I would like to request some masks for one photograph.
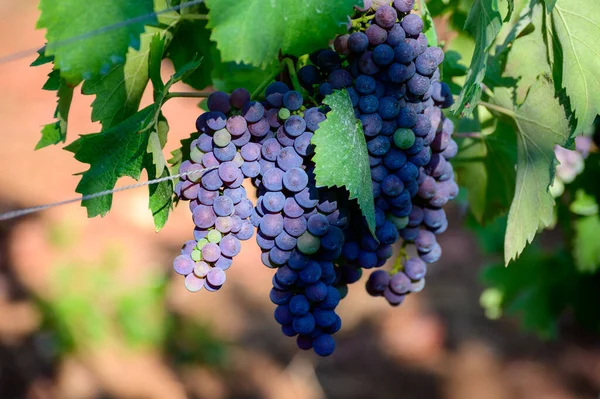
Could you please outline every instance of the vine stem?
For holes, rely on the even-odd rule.
[[[189,13],[191,14],[181,14],[180,17],[181,19],[190,20],[209,20],[208,15],[202,14],[193,14]]]
[[[483,139],[483,137],[481,133],[479,132],[460,132],[458,133],[454,133],[453,135],[454,137],[463,138]]]
[[[283,69],[284,68],[280,65],[277,69],[277,70],[261,83],[251,95],[251,99],[256,99],[268,85],[271,81],[272,81],[280,74]]]
[[[498,106],[497,105],[482,101],[480,101],[479,104],[489,109],[489,110],[497,112],[510,117],[516,120],[516,116],[515,112],[506,108]]]
[[[179,97],[180,98],[206,98],[213,92],[201,91],[199,92],[169,92],[167,96],[166,95],[166,99],[175,98]]]
[[[287,67],[290,78],[291,79],[294,90],[298,91],[299,93],[303,93],[303,89],[299,81],[293,61],[289,58],[283,58],[282,63]]]

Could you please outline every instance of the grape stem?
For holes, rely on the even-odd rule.
[[[186,20],[208,20],[208,15],[202,14],[195,14],[189,13],[191,14],[185,14],[185,13],[180,15],[180,18]]]
[[[397,257],[393,267],[390,271],[390,275],[394,275],[403,270],[404,268],[404,264],[408,258],[408,255],[406,251],[406,242],[404,242]]]
[[[497,105],[482,101],[481,100],[478,104],[485,107],[491,111],[495,111],[496,112],[510,117],[514,119],[516,119],[516,115],[514,111],[511,110]]]
[[[276,70],[261,83],[251,95],[251,99],[255,99],[260,96],[260,95],[269,84],[282,72],[283,68],[284,67],[280,65]]]
[[[291,79],[294,90],[298,91],[299,93],[303,93],[303,89],[299,81],[293,61],[289,58],[283,58],[282,63],[287,67],[290,79]]]
[[[199,92],[169,92],[166,97],[166,99],[174,98],[178,97],[183,98],[206,98],[212,93],[210,92],[205,91],[201,91]]]
[[[459,138],[468,138],[479,139],[483,139],[483,135],[479,132],[461,132],[459,133],[454,133],[453,136]]]

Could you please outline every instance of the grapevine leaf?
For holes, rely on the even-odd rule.
[[[329,41],[338,33],[344,32],[353,6],[360,2],[353,0],[324,1],[320,0],[279,0],[275,1],[255,0],[206,0],[209,11],[209,28],[213,29],[211,39],[216,42],[224,62],[233,61],[239,63],[243,62],[254,66],[265,67],[278,57],[280,50],[284,53],[299,56],[327,46]]]
[[[574,213],[581,216],[590,216],[598,214],[600,210],[597,202],[595,198],[591,195],[587,193],[582,189],[578,189],[575,193],[575,198],[571,204],[569,205],[569,209]]]
[[[165,85],[162,80],[161,75],[161,64],[164,52],[165,45],[165,41],[158,35],[154,35],[151,40],[149,52],[148,67],[148,71],[150,79],[153,85],[154,93],[162,93],[165,89]]]
[[[153,162],[155,166],[155,175],[159,177],[162,173],[166,166],[166,161],[162,152],[167,140],[167,135],[169,128],[167,121],[161,113],[159,113],[158,121],[155,124],[151,125],[148,143],[147,152],[152,155]]]
[[[505,241],[505,260],[507,264],[518,256],[528,243],[532,241],[538,229],[546,227],[552,222],[554,201],[548,189],[554,178],[555,157],[554,152],[555,145],[567,145],[570,139],[571,131],[565,109],[555,95],[554,84],[545,76],[541,76],[531,88],[523,104],[511,111],[513,105],[511,101],[501,97],[495,99],[500,106],[489,106],[493,110],[511,116],[517,130],[518,144],[517,172],[515,194],[510,208]]]
[[[508,4],[508,11],[506,16],[505,17],[503,22],[508,22],[510,21],[514,11],[515,7],[514,0],[507,0]]]
[[[82,177],[76,189],[78,193],[85,195],[113,189],[119,177],[128,176],[139,180],[148,141],[148,131],[144,132],[146,121],[154,110],[154,104],[141,110],[129,118],[115,126],[101,133],[83,135],[64,149],[74,153],[77,160],[90,165],[89,169],[82,173]],[[110,210],[112,203],[112,194],[82,201],[82,205],[87,208],[88,217],[103,216]]]
[[[552,76],[552,68],[549,62],[549,58],[548,49],[545,42],[543,28],[544,11],[543,4],[537,4],[531,11],[531,23],[528,25],[534,28],[527,34],[518,38],[513,42],[507,55],[507,61],[505,66],[504,75],[518,79],[516,91],[517,103],[521,104],[525,99],[530,88],[541,74]]]
[[[141,44],[139,50],[129,49],[125,64],[114,66],[106,75],[84,82],[82,89],[84,95],[97,95],[92,105],[92,121],[101,121],[104,131],[126,119],[137,111],[143,94],[148,82],[148,60],[151,41],[155,34],[161,31],[147,26],[145,33],[141,35]]]
[[[54,89],[54,82],[51,82],[56,74],[51,73],[48,83],[43,88],[47,90],[57,90],[58,104],[54,115],[58,120],[55,122],[45,125],[42,129],[42,137],[36,145],[35,150],[40,149],[52,145],[65,142],[67,133],[68,117],[73,96],[74,88],[70,86],[62,79],[58,78],[58,87]]]
[[[574,226],[573,251],[577,267],[579,271],[587,273],[593,273],[600,269],[600,243],[598,239],[598,235],[600,231],[600,216],[597,214],[580,218],[574,222]]]
[[[128,47],[140,48],[139,36],[144,32],[144,25],[156,23],[152,0],[117,0],[109,2],[97,0],[86,1],[72,0],[41,0],[39,6],[41,14],[36,27],[47,29],[46,35],[47,43],[45,50],[46,56],[54,56],[55,67],[61,70],[61,76],[71,84],[76,84],[85,79],[91,79],[108,73],[113,66],[124,63]]]
[[[324,98],[323,103],[330,106],[331,110],[327,115],[327,119],[320,124],[311,141],[315,146],[315,153],[314,157],[316,181],[318,187],[344,187],[348,190],[350,199],[356,199],[373,235],[375,230],[375,216],[371,177],[366,143],[361,123],[355,118],[354,111],[347,90],[340,90]]]
[[[576,129],[578,133],[591,126],[597,114],[600,114],[600,80],[597,75],[600,68],[600,51],[597,46],[600,41],[600,2],[583,0],[561,0],[556,2],[552,16],[554,28],[562,50],[562,84],[568,95],[578,123]]]
[[[557,1],[558,0],[545,0],[547,11],[547,13],[551,13],[556,5]]]
[[[438,39],[436,29],[431,14],[428,9],[425,0],[420,0],[421,14],[424,23],[424,27],[423,32],[426,36],[428,40],[429,46],[438,46]]]
[[[514,129],[511,125],[499,120],[495,130],[492,134],[482,134],[480,139],[468,139],[461,143],[461,150],[455,162],[461,185],[467,189],[470,208],[477,221],[482,224],[489,222],[508,211],[514,194],[516,154],[516,145]]]
[[[168,162],[171,166],[171,170],[173,174],[179,173],[179,168],[182,162],[190,159],[190,150],[191,142],[199,137],[200,133],[196,132],[192,132],[189,136],[185,138],[180,141],[180,147],[172,151],[171,154],[172,155]]]
[[[165,225],[172,207],[173,199],[173,180],[168,180],[157,184],[149,185],[149,209],[151,210],[153,217],[156,231],[159,231]],[[156,157],[151,156],[151,154],[147,154],[144,160],[144,167],[147,171],[149,181],[159,177],[169,177],[169,170],[163,167],[160,175],[156,175],[157,165],[155,168],[155,164]],[[164,161],[164,158],[161,151],[161,157]]]
[[[53,56],[49,56],[45,54],[45,46],[37,51],[38,55],[38,57],[29,65],[32,67],[39,66],[54,62],[54,58]]]
[[[215,49],[215,43],[210,41],[210,32],[206,27],[206,21],[193,20],[193,21],[184,20],[180,22],[176,33],[167,50],[167,57],[171,59],[176,70],[178,70],[194,57],[203,57],[203,68],[196,71],[183,81],[199,91],[212,84],[211,72],[218,63],[212,57],[219,52]]]
[[[486,67],[488,54],[493,45],[502,25],[502,17],[499,11],[498,0],[476,0],[471,9],[464,28],[472,34],[476,43],[471,63],[463,89],[453,109],[456,113],[464,113],[467,117],[471,114],[474,107],[478,102],[481,96],[481,84],[485,76]]]

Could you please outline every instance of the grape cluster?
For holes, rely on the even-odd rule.
[[[188,290],[194,292],[204,288],[209,291],[216,291],[222,286],[226,279],[225,271],[232,265],[232,259],[240,252],[241,246],[240,240],[248,240],[254,235],[254,228],[249,220],[255,205],[248,199],[246,191],[242,184],[246,177],[256,177],[260,169],[257,153],[261,148],[250,139],[264,136],[269,130],[269,125],[265,125],[262,115],[256,118],[262,108],[262,104],[250,101],[250,94],[244,89],[238,89],[230,95],[220,92],[212,93],[208,100],[209,112],[201,114],[196,123],[197,130],[202,134],[190,143],[190,159],[183,162],[179,170],[184,176],[174,189],[179,199],[188,201],[195,227],[194,239],[185,243],[179,256],[175,257],[174,268],[177,273],[185,276],[185,285]]]
[[[415,0],[397,0],[392,2],[368,1],[358,11],[361,22],[348,25],[353,32],[337,37],[332,48],[309,54],[310,63],[298,70],[297,78],[308,96],[282,82],[274,82],[266,88],[263,102],[251,101],[248,91],[237,89],[230,95],[217,91],[208,98],[209,111],[198,118],[196,126],[201,135],[191,143],[190,160],[181,164],[182,179],[175,190],[180,199],[189,200],[195,226],[195,239],[186,243],[174,263],[176,272],[185,276],[186,287],[193,291],[201,289],[216,290],[224,283],[226,270],[240,249],[240,240],[250,239],[255,229],[263,265],[275,269],[269,298],[276,305],[274,316],[285,336],[296,337],[298,347],[326,357],[335,351],[334,335],[341,327],[342,322],[335,309],[348,292],[348,286],[361,278],[363,270],[382,267],[392,255],[394,244],[403,241],[401,260],[391,271],[375,270],[368,278],[366,288],[371,295],[384,297],[391,305],[398,306],[408,294],[423,290],[428,265],[439,260],[442,250],[435,237],[447,229],[448,221],[442,207],[459,193],[450,159],[458,152],[452,136],[454,125],[441,112],[454,102],[449,87],[440,80],[439,66],[445,57],[441,49],[428,46],[421,18],[411,12]],[[320,105],[324,97],[342,88],[348,92],[357,119],[361,122],[367,144],[375,205],[375,235],[371,232],[355,201],[349,201],[346,190],[316,187],[311,140],[330,108]],[[242,184],[245,178],[250,178],[257,192],[256,205],[251,203]],[[404,246],[413,245],[417,256],[409,258]]]
[[[341,253],[344,237],[343,229],[348,219],[341,210],[334,192],[321,192],[316,188],[311,159],[314,150],[309,141],[326,115],[317,108],[304,109],[302,94],[289,89],[285,84],[278,82],[267,87],[265,106],[268,112],[274,111],[270,123],[272,131],[263,139],[260,155],[260,174],[253,180],[259,196],[251,220],[257,228],[257,242],[262,251],[262,263],[268,267],[278,269],[273,277],[273,287],[270,293],[270,300],[277,306],[274,313],[275,320],[282,326],[282,332],[288,336],[297,336],[297,345],[303,349],[314,348],[316,353],[323,356],[330,355],[335,350],[335,343],[331,335],[341,328],[341,319],[334,311],[340,300],[340,292],[332,285],[337,281],[334,263]]]
[[[369,153],[376,217],[376,234],[373,238],[363,220],[357,220],[357,225],[348,230],[343,255],[346,260],[364,269],[381,267],[392,254],[391,246],[401,238],[407,243],[415,243],[420,259],[409,259],[391,275],[382,271],[375,272],[366,283],[368,292],[377,296],[383,295],[392,306],[400,304],[407,293],[419,291],[423,288],[426,264],[436,262],[441,257],[441,248],[435,236],[445,231],[448,223],[442,206],[458,194],[452,166],[448,161],[457,153],[457,144],[451,139],[453,123],[444,117],[441,109],[449,107],[453,101],[449,87],[440,80],[439,66],[445,56],[439,47],[428,47],[427,39],[422,32],[423,23],[420,17],[410,13],[414,1],[395,1],[393,7],[387,4],[377,7],[371,21],[365,29],[337,37],[334,43],[335,50],[322,50],[310,56],[313,63],[299,70],[298,75],[301,82],[308,91],[318,96],[326,96],[336,89],[347,89],[356,115],[362,123]]]

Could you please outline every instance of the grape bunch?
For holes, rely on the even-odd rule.
[[[190,159],[182,162],[179,172],[184,175],[175,188],[176,194],[180,200],[189,201],[189,206],[195,226],[194,239],[185,243],[179,256],[175,257],[174,268],[177,273],[185,276],[185,285],[188,290],[194,292],[204,288],[209,291],[216,291],[223,285],[226,279],[225,271],[232,265],[233,258],[242,250],[240,240],[248,240],[254,235],[254,228],[249,220],[255,206],[247,197],[246,189],[242,185],[246,177],[256,177],[260,168],[258,163],[256,154],[261,148],[250,140],[254,137],[262,137],[269,129],[262,117],[256,118],[257,113],[262,109],[262,104],[250,101],[250,93],[244,89],[237,89],[230,96],[222,92],[212,93],[208,100],[209,112],[203,114],[198,118],[196,126],[201,135],[190,143]]]
[[[334,335],[343,323],[335,309],[348,292],[348,286],[360,280],[365,269],[377,269],[367,278],[366,289],[371,295],[384,297],[393,307],[401,304],[407,295],[423,290],[428,265],[440,259],[442,251],[436,237],[447,229],[448,223],[443,206],[457,195],[458,189],[450,159],[456,155],[458,147],[452,138],[454,126],[441,111],[454,103],[449,87],[440,80],[439,66],[445,58],[442,49],[428,46],[421,18],[411,12],[415,0],[397,0],[392,3],[365,1],[364,8],[357,8],[358,23],[349,24],[349,33],[335,38],[332,49],[323,49],[309,55],[309,62],[297,71],[298,84],[293,89],[279,80],[266,87],[263,101],[253,101],[246,90],[238,89],[230,94],[215,91],[208,99],[208,111],[198,118],[196,126],[200,136],[191,143],[190,160],[182,162],[176,193],[181,200],[188,200],[195,225],[194,239],[186,243],[174,262],[175,271],[185,276],[185,285],[190,291],[219,289],[225,281],[225,273],[240,250],[240,240],[249,239],[257,228],[256,238],[264,265],[275,270],[269,299],[275,304],[274,317],[286,336],[295,337],[299,348],[327,357],[335,351]],[[356,202],[350,201],[344,188],[317,188],[311,141],[330,110],[321,101],[335,90],[347,90],[357,119],[361,122],[368,150],[375,210],[375,230],[373,235]],[[394,245],[402,243],[400,259],[390,271],[380,269],[392,257]],[[257,204],[252,205],[242,184],[247,177],[256,189]],[[414,247],[415,257],[408,257],[407,246]]]
[[[384,296],[392,306],[400,304],[407,293],[419,291],[423,288],[427,264],[436,262],[441,257],[441,248],[435,237],[445,231],[448,223],[442,206],[457,195],[458,187],[454,180],[454,172],[449,160],[456,155],[457,146],[451,137],[454,128],[452,122],[445,118],[441,110],[452,105],[453,100],[449,87],[439,80],[440,74],[438,67],[444,59],[443,51],[437,47],[428,47],[427,39],[422,32],[423,23],[420,17],[410,13],[414,1],[395,1],[393,7],[387,4],[377,7],[371,21],[361,30],[337,37],[334,42],[335,51],[327,49],[311,54],[312,63],[297,71],[300,81],[308,92],[323,97],[339,89],[347,89],[356,115],[362,123],[369,153],[377,230],[373,238],[363,220],[357,220],[357,225],[347,231],[347,236],[342,255],[347,261],[364,269],[381,267],[392,254],[391,246],[401,237],[405,243],[414,243],[420,258],[406,260],[400,268],[390,273],[380,271],[373,273],[367,282],[367,291],[376,296]]]

